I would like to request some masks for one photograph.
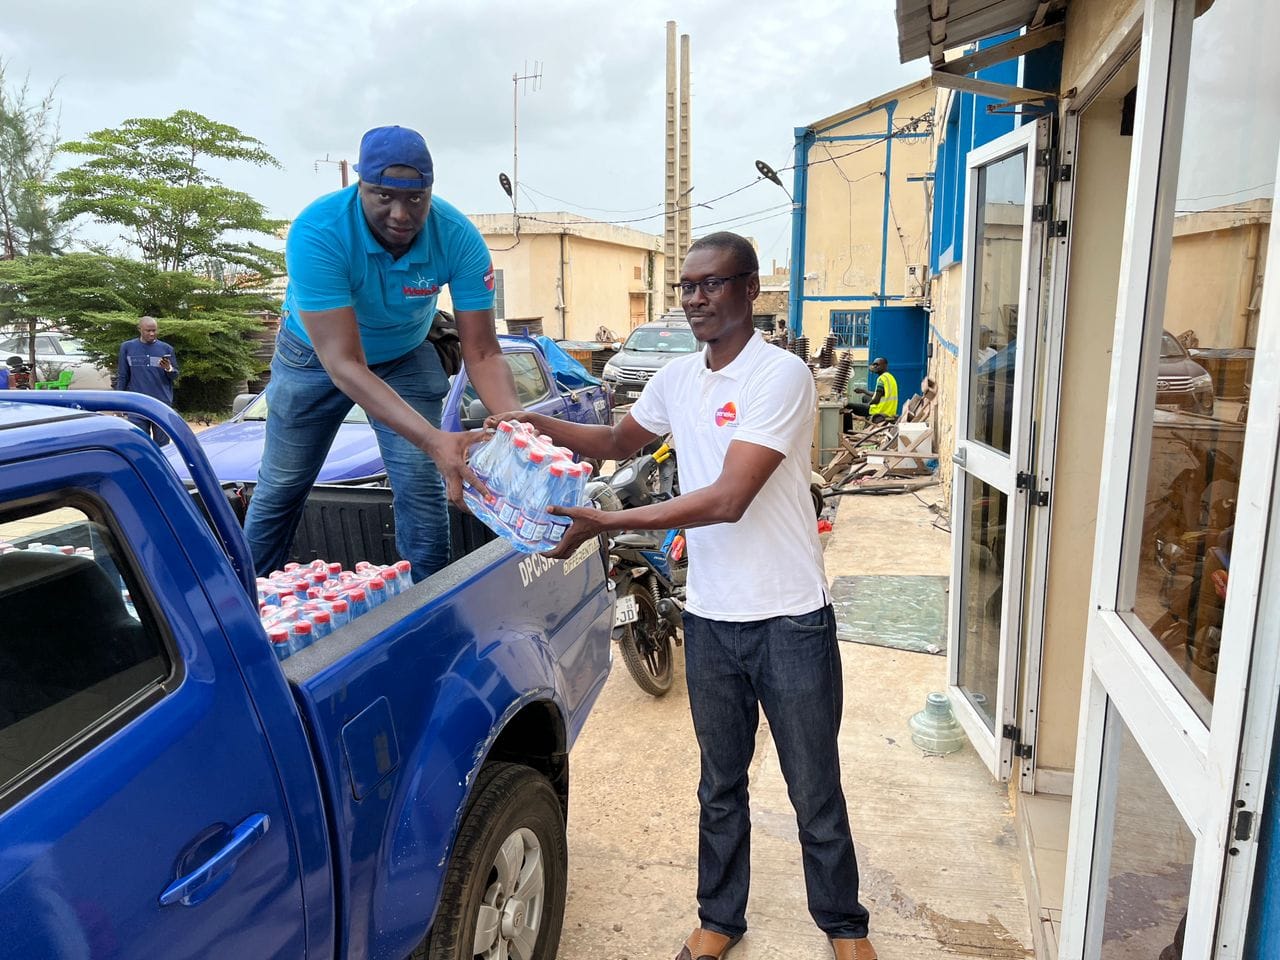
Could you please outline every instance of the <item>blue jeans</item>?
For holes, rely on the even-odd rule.
[[[767,717],[798,824],[809,910],[817,925],[831,938],[867,937],[869,913],[858,901],[858,871],[841,782],[837,742],[843,703],[842,675],[833,609],[829,605],[804,615],[747,622],[713,621],[690,614],[684,615],[686,676],[693,723],[701,754],[699,855],[697,892],[700,926],[732,937],[744,934],[750,874],[750,817],[748,795],[748,769],[754,750],[760,706]]]
[[[258,480],[248,510],[245,528],[255,567],[261,575],[284,566],[309,492],[352,401],[334,385],[311,346],[282,326],[279,333],[266,392],[269,410]],[[448,564],[450,555],[449,518],[443,481],[431,458],[386,426],[370,418],[393,493],[397,548],[401,556],[411,562],[413,579],[417,583]],[[397,359],[370,365],[370,369],[421,415],[438,427],[448,383],[433,344],[427,342]]]

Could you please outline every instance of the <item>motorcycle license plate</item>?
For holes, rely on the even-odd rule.
[[[615,627],[622,626],[638,620],[638,609],[637,602],[634,596],[628,595],[617,598],[615,609]]]

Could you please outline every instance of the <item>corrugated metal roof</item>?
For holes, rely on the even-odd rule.
[[[923,57],[929,57],[935,64],[941,62],[941,50],[956,48],[968,43],[1043,20],[1048,11],[1065,7],[1067,0],[896,0],[900,59],[904,63]]]

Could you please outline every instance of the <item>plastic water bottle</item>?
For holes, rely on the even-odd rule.
[[[368,612],[370,608],[368,598],[365,589],[361,586],[357,586],[350,588],[347,594],[348,602],[350,606],[350,613],[351,619],[355,619]]]
[[[401,592],[403,592],[412,585],[412,566],[410,561],[406,560],[399,560],[394,565],[401,583]]]
[[[578,505],[577,490],[580,484],[581,472],[577,464],[558,462],[551,467],[553,479],[548,506],[569,507]],[[544,549],[552,549],[560,543],[571,524],[571,519],[550,514],[544,536]]]
[[[483,478],[488,478],[494,475],[501,464],[505,463],[509,456],[516,429],[509,420],[498,423],[493,435],[478,451],[472,462],[472,469]]]
[[[292,652],[296,652],[310,645],[314,640],[312,620],[300,616],[292,625],[290,629],[290,641],[293,648]]]
[[[501,509],[500,518],[505,527],[513,534],[517,534],[521,513],[521,506],[532,496],[536,495],[537,486],[543,482],[543,464],[546,459],[546,453],[530,445],[525,456],[516,460],[512,465],[510,488]]]
[[[314,612],[311,616],[311,621],[313,625],[313,633],[314,641],[318,641],[328,636],[332,631],[332,615],[328,610],[323,608]]]
[[[526,492],[517,530],[519,537],[532,549],[545,549],[548,535],[548,520],[547,507],[556,502],[555,497],[561,494],[568,476],[568,464],[563,461],[554,461],[545,471],[539,470]]]
[[[289,657],[292,652],[291,646],[290,629],[286,626],[273,626],[267,632],[272,650],[278,660],[282,661]]]
[[[494,474],[493,479],[498,486],[498,497],[494,506],[498,522],[509,529],[513,529],[518,518],[519,510],[518,503],[529,469],[531,449],[530,440],[526,435],[516,435],[512,441],[512,448],[504,466]]]
[[[367,582],[367,590],[369,605],[371,609],[385,603],[387,598],[386,582],[379,576],[373,576]]]
[[[389,566],[382,569],[380,575],[385,583],[388,597],[398,596],[401,591],[401,586],[398,572],[394,566]]]
[[[339,597],[329,602],[329,607],[333,629],[338,629],[350,623],[351,615],[349,604],[347,600]]]

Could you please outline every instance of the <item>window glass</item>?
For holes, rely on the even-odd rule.
[[[1280,5],[1217,0],[1193,21],[1184,131],[1177,152],[1178,175],[1161,200],[1173,207],[1171,244],[1164,289],[1148,309],[1147,323],[1160,325],[1160,354],[1154,369],[1154,409],[1140,411],[1139,424],[1152,422],[1151,453],[1143,509],[1130,521],[1142,523],[1134,611],[1149,632],[1142,640],[1207,722],[1214,693],[1244,444],[1280,131],[1280,60],[1269,51],[1270,39],[1280,34]]]
[[[869,310],[831,310],[830,315],[830,331],[836,338],[836,348],[867,347],[869,342]]]
[[[972,348],[969,400],[969,437],[973,440],[1004,453],[1010,453],[1017,349],[1019,297],[1021,285],[1027,157],[1024,150],[976,170],[978,220],[976,227],[971,338]]]
[[[996,707],[1000,666],[1000,638],[1003,615],[1003,579],[1005,564],[1005,539],[1009,505],[1006,493],[975,477],[966,475],[964,481],[967,538],[964,543],[960,637],[957,646],[959,685],[989,730],[997,732]]]
[[[66,507],[18,513],[0,512],[0,698],[0,795],[170,675],[170,661],[150,616],[141,616],[130,591],[133,577],[127,573],[108,528],[78,508]]]
[[[530,352],[515,352],[504,354],[515,383],[517,398],[523,407],[545,400],[550,391],[550,386],[541,369],[534,354]],[[479,398],[473,383],[468,381],[464,390],[460,407],[465,412]]]
[[[1106,900],[1099,957],[1103,960],[1180,960],[1195,848],[1195,838],[1123,721],[1111,706],[1112,723],[1108,726],[1108,737],[1116,739],[1108,748],[1119,751],[1114,768],[1116,798],[1114,821],[1110,837],[1100,835],[1099,842],[1109,844],[1109,850],[1100,850],[1096,862],[1108,864],[1104,879]]]
[[[265,421],[268,411],[267,394],[264,392],[260,394],[245,407],[242,419],[246,421]],[[363,408],[354,404],[343,419],[343,423],[352,424],[366,424],[370,422]]]
[[[675,328],[639,328],[630,335],[624,344],[623,350],[637,352],[676,353],[693,353],[699,348],[691,330]]]

